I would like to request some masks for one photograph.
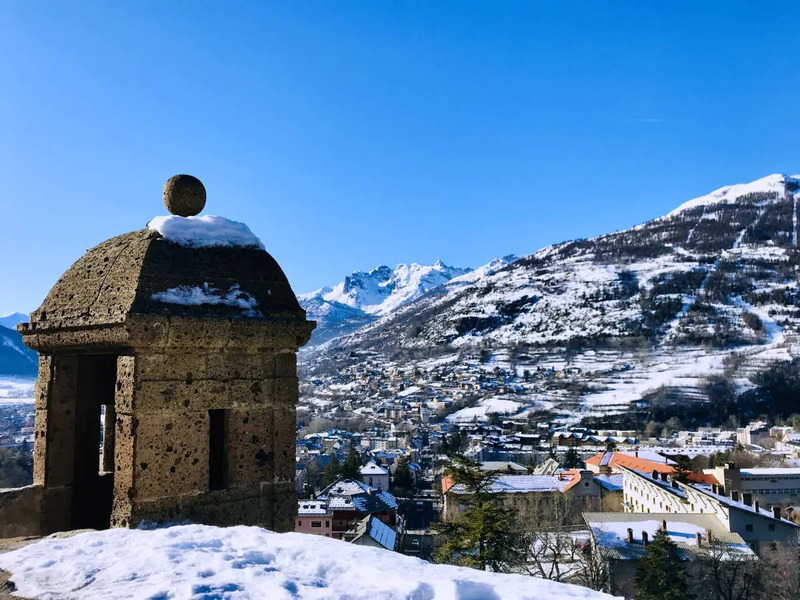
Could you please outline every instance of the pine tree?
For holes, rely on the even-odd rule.
[[[335,451],[332,451],[327,467],[325,469],[325,481],[326,487],[340,478],[342,474],[341,464]]]
[[[413,495],[414,479],[409,466],[409,459],[404,456],[399,458],[396,466],[392,483],[393,492],[397,495],[406,497]]]
[[[564,456],[563,462],[564,466],[568,469],[572,469],[577,468],[581,466],[582,462],[579,455],[577,451],[574,447],[570,447],[567,451]]]
[[[444,543],[434,552],[434,558],[437,562],[453,564],[484,570],[488,568],[496,572],[509,572],[524,559],[524,542],[516,527],[516,514],[515,510],[500,507],[490,489],[498,473],[482,471],[478,462],[472,461],[461,455],[453,455],[446,471],[456,485],[463,486],[464,493],[458,494],[457,502],[465,508],[456,519],[433,525],[434,532],[442,537]]]
[[[680,455],[676,457],[676,461],[672,478],[682,483],[687,483],[692,474],[691,463],[687,457]]]
[[[360,479],[361,460],[361,456],[355,446],[354,442],[351,440],[347,454],[341,466],[341,476],[346,479]]]
[[[688,588],[684,563],[677,546],[670,538],[664,530],[659,529],[654,536],[638,566],[636,579],[638,588],[637,600],[686,600],[692,597]]]

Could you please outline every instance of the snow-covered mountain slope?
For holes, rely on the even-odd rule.
[[[324,365],[326,358],[369,350],[372,356],[424,356],[431,352],[513,349],[514,354],[540,355],[556,361],[568,349],[571,355],[603,349],[637,348],[641,359],[660,367],[623,393],[607,382],[604,401],[630,401],[657,385],[694,384],[688,379],[721,370],[724,357],[735,350],[763,363],[793,356],[800,331],[800,307],[797,205],[800,198],[800,180],[795,176],[773,175],[748,184],[727,187],[687,203],[667,215],[625,231],[549,246],[506,267],[461,286],[445,287],[429,293],[349,335],[324,345],[305,357],[310,369]],[[583,367],[591,368],[591,359]]]
[[[23,344],[21,335],[15,331],[0,325],[0,375],[4,376],[21,377],[26,378],[31,377],[35,377],[38,369],[38,361],[37,354],[28,348]]]
[[[779,200],[784,194],[787,182],[797,181],[800,175],[789,176],[777,174],[773,174],[749,183],[724,186],[707,195],[688,201],[666,215],[667,218],[674,216],[686,210],[694,208],[727,203],[733,203],[749,194],[768,194]]]
[[[479,277],[504,267],[514,258],[510,256],[494,260],[474,271],[468,268],[451,267],[438,260],[433,265],[399,264],[393,269],[387,266],[380,266],[368,272],[355,271],[334,287],[327,287],[297,297],[311,319],[318,321],[318,327],[312,339],[312,345],[349,333],[378,318],[391,314],[401,306],[448,282],[468,283],[473,272]]]
[[[28,321],[28,315],[19,312],[16,312],[0,317],[0,326],[5,327],[10,329],[14,329],[17,324]]]
[[[414,263],[408,265],[399,263],[393,270],[387,266],[380,266],[369,272],[355,271],[334,287],[321,289],[311,293],[298,296],[302,302],[314,298],[322,298],[325,302],[339,304],[358,309],[367,314],[377,316],[387,315],[399,306],[418,297],[428,290],[466,273],[471,270],[448,266],[438,260],[432,265],[427,266]]]
[[[315,535],[295,533],[279,534],[255,527],[216,527],[197,525],[186,525],[154,530],[115,529],[82,533],[66,538],[49,538],[0,556],[0,567],[9,571],[18,593],[26,597],[102,599],[177,598],[267,598],[276,600],[323,599],[383,599],[387,600],[500,598],[514,600],[612,599],[609,595],[582,587],[543,580],[521,575],[507,575],[430,563],[382,549],[367,547]]]

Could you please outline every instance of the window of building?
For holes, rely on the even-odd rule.
[[[311,527],[314,528],[321,528],[322,526],[322,522],[320,521],[311,521]]]
[[[326,520],[325,522],[325,526],[328,527],[330,527],[330,521]]]
[[[298,520],[297,525],[298,527],[302,526],[302,521]]]

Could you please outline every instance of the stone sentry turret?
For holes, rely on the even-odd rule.
[[[34,485],[0,493],[0,535],[35,535],[80,528],[133,527],[143,522],[191,521],[218,525],[253,524],[279,531],[292,530],[296,510],[294,444],[298,388],[296,353],[308,340],[316,323],[308,321],[280,267],[246,225],[214,216],[196,216],[206,204],[203,184],[193,176],[177,175],[164,187],[164,203],[173,215],[153,219],[145,229],[115,237],[91,249],[60,278],[39,308],[18,328],[26,344],[39,352],[39,373],[35,391]]]

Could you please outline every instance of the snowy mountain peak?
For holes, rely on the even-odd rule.
[[[465,285],[503,268],[518,258],[514,254],[495,259],[489,263],[475,270],[450,266],[438,259],[431,265],[422,265],[416,262],[408,264],[400,263],[393,268],[383,265],[377,267],[368,272],[356,271],[347,276],[343,281],[332,287],[325,287],[310,293],[299,295],[298,299],[310,318],[317,320],[318,326],[311,343],[317,343],[349,333],[375,319],[389,315],[400,307],[445,284]]]
[[[432,265],[421,265],[417,263],[399,264],[393,269],[385,265],[379,266],[368,272],[356,271],[349,275],[340,283],[332,287],[323,288],[315,293],[300,295],[301,302],[311,302],[316,296],[329,303],[335,303],[357,309],[369,315],[380,316],[387,314],[399,306],[418,297],[427,291],[471,270],[447,266],[440,259]]]
[[[738,199],[751,194],[760,193],[775,194],[775,199],[783,199],[786,194],[795,192],[800,186],[800,175],[772,174],[749,183],[724,186],[706,195],[688,201],[666,215],[667,219],[689,209],[723,203],[727,204],[734,203]]]

